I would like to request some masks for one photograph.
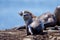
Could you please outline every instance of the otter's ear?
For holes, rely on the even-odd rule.
[[[24,13],[20,12],[19,15],[22,16],[23,14]]]
[[[36,18],[36,16],[31,16],[34,18]]]
[[[33,17],[31,18],[36,18],[36,16],[35,16],[31,13],[29,14]]]
[[[31,13],[29,14],[33,17],[31,18],[36,18],[36,16]]]

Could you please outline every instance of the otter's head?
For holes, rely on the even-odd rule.
[[[60,13],[60,6],[57,6],[55,10],[56,15],[58,13]]]
[[[25,21],[33,18],[33,14],[31,12],[27,11],[22,11],[18,14],[21,16],[22,16]]]
[[[57,23],[57,25],[60,25],[60,6],[57,6],[54,12],[56,17]]]

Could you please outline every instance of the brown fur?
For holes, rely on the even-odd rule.
[[[35,20],[36,20],[37,17],[39,20],[42,20],[46,27],[50,26],[50,27],[55,25],[56,20],[57,19],[53,19],[53,16],[55,18],[54,15],[49,12],[47,12],[38,17],[34,16],[31,12],[27,11],[24,11],[24,13],[29,13],[30,15],[31,17],[32,15],[32,19]],[[23,16],[23,12],[21,12],[20,15]],[[51,22],[49,24],[45,22],[48,22],[46,21]],[[54,22],[53,23],[53,21],[54,21]]]
[[[30,20],[35,20],[36,16],[34,16],[31,12],[27,11],[23,11],[18,14],[21,16],[23,16],[23,18],[25,22],[27,31],[27,35],[29,35],[30,34],[28,30],[28,25],[31,24],[29,21],[33,22]],[[26,14],[27,12],[26,16],[28,14],[30,16],[24,17],[25,12]],[[28,22],[30,23],[27,23]]]
[[[56,7],[55,11],[54,11],[57,21],[57,25],[59,25],[60,27],[60,7]]]
[[[39,16],[39,19],[44,23],[45,27],[52,27],[56,25],[56,20],[54,15],[49,12],[44,13],[43,15]],[[46,23],[47,22],[49,23]]]
[[[48,12],[38,17],[34,16],[31,12],[28,11],[25,11],[20,13],[21,16],[23,16],[24,20],[26,22],[27,25],[26,26],[27,26],[26,30],[27,29],[27,35],[30,32],[28,31],[29,27],[32,27],[34,30],[40,31],[43,30],[45,27],[49,27],[50,26],[50,27],[55,25],[55,19],[54,18],[55,18],[53,14],[51,14],[50,12]],[[33,19],[33,22],[30,20]],[[45,26],[44,28],[41,27]],[[24,15],[26,15],[25,17]],[[41,25],[44,24],[44,25]],[[27,13],[25,14],[25,13]],[[40,22],[40,21],[42,21]],[[54,18],[53,17],[54,17]],[[27,19],[28,18],[28,19]],[[31,21],[31,22],[30,21]],[[42,22],[42,23],[41,23]],[[30,26],[29,25],[30,25]],[[28,27],[29,26],[29,27]],[[30,29],[31,30],[31,29]],[[33,31],[33,30],[32,31]],[[35,32],[34,32],[35,33]]]
[[[34,21],[36,17],[36,16],[32,14],[32,13],[28,11],[24,11],[24,13],[28,13],[32,18]],[[18,14],[21,16],[23,16],[23,11],[22,11]],[[27,20],[30,19],[30,17],[27,18],[29,19],[25,18]],[[23,18],[23,19],[24,19],[24,18]]]

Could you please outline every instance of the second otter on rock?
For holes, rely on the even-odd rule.
[[[57,22],[56,24],[59,26],[60,26],[60,6],[57,6],[54,12],[55,16],[56,16]]]

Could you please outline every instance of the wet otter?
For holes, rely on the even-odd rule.
[[[42,15],[38,17],[34,16],[31,12],[27,11],[22,11],[22,12],[18,14],[21,16],[23,16],[23,18],[26,24],[27,34],[28,35],[29,34],[33,34],[37,33],[37,34],[44,31],[42,30],[47,28],[45,27],[47,27],[51,26],[49,27],[53,26],[51,27],[55,26],[55,24],[56,20],[54,15],[49,12],[45,13]]]
[[[57,22],[56,24],[59,26],[60,26],[60,6],[57,6],[54,12],[55,16],[56,16]]]
[[[28,32],[28,25],[30,25],[33,21],[34,19],[35,21],[36,16],[34,16],[31,12],[27,11],[22,11],[18,14],[21,16],[22,16],[25,22],[27,31],[27,35],[31,34]]]

